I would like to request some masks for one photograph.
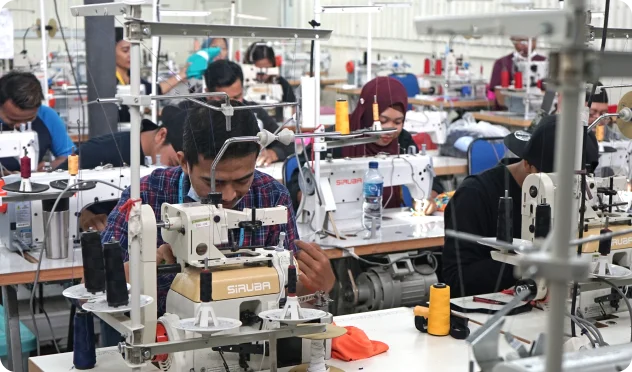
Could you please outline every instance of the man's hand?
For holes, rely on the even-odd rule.
[[[437,210],[437,206],[436,202],[434,198],[431,199],[426,201],[424,205],[423,214],[427,216],[432,214]]]
[[[256,165],[259,166],[267,166],[279,160],[279,159],[275,151],[266,149],[263,149],[258,158],[257,161]]]
[[[166,264],[175,264],[176,260],[173,254],[171,249],[170,244],[163,244],[157,249],[156,256],[156,263],[157,265]]]
[[[88,210],[89,209],[84,209],[81,213],[79,218],[80,226],[83,231],[87,231],[91,228],[99,232],[104,231],[107,223],[107,215],[103,214],[95,214]]]
[[[318,291],[323,291],[327,293],[331,292],[336,280],[329,259],[325,254],[318,244],[305,242],[298,240],[295,243],[299,249],[296,258],[298,262],[301,275],[299,277],[300,282],[306,289],[312,293]]]

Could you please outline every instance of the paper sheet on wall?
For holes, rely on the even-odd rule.
[[[0,59],[14,59],[14,32],[12,15],[8,9],[2,9],[0,12]]]

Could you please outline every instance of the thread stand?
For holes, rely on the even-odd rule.
[[[292,368],[289,372],[344,372],[343,370],[336,367],[330,366],[325,364],[325,343],[328,340],[339,337],[347,333],[347,330],[343,327],[336,326],[331,324],[327,324],[325,332],[301,336],[299,337],[311,340],[311,359],[309,364],[303,364]]]
[[[45,191],[49,189],[50,186],[36,183],[32,183],[30,179],[31,175],[31,158],[28,157],[28,152],[25,146],[24,149],[24,157],[20,158],[20,166],[21,180],[4,186],[3,188],[5,191],[21,193],[40,193]]]

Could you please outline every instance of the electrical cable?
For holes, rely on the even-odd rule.
[[[630,319],[632,319],[632,306],[629,299],[628,299],[618,286],[612,282],[606,279],[602,278],[597,278],[597,280],[601,281],[609,285],[613,289],[621,296],[625,303],[628,309],[630,315]],[[632,343],[632,327],[630,327],[631,332],[631,336],[630,338]]]
[[[23,49],[20,54],[27,55],[26,42],[26,38],[31,28],[32,27],[27,27],[23,35],[22,39]]]
[[[603,340],[599,333],[596,332],[591,323],[577,317],[568,312],[565,314],[575,322],[575,324],[584,331],[586,336],[590,341],[594,349],[595,345],[603,346]],[[586,323],[590,323],[589,327]]]
[[[39,256],[33,284],[33,289],[31,292],[29,303],[29,309],[35,332],[37,343],[37,356],[41,355],[40,345],[39,338],[40,340],[39,330],[37,326],[33,309],[34,301],[36,290],[39,280],[44,251],[46,251],[43,244]],[[75,186],[88,182],[95,182],[105,184],[124,192],[124,189],[118,186],[108,182],[100,180],[81,180],[74,183],[69,183],[65,189],[59,194],[54,203],[44,231],[48,231],[56,209],[59,202],[69,189]],[[52,324],[51,323],[46,312],[44,311],[51,333],[53,336],[53,342],[57,353],[61,353],[54,336]],[[46,236],[45,234],[43,243],[45,243]]]
[[[59,30],[63,41],[65,50],[67,54],[71,70],[72,75],[75,80],[75,85],[77,89],[77,93],[81,104],[82,125],[85,125],[86,122],[85,117],[85,110],[83,97],[81,93],[79,76],[76,72],[74,66],[72,62],[71,56],[67,41],[65,37],[64,31],[59,14],[57,0],[53,0],[54,5],[54,9],[57,21]],[[81,135],[78,141],[81,142]]]
[[[395,264],[404,260],[411,259],[415,259],[424,257],[433,256],[433,253],[427,251],[417,255],[401,257],[389,263],[381,263],[365,259],[359,256],[354,252],[350,249],[336,245],[326,244],[320,244],[321,247],[328,248],[333,248],[341,250],[346,252],[352,257],[359,261],[372,266],[376,266],[380,267],[387,268]],[[435,257],[431,258],[435,264],[430,266],[434,267],[432,273],[425,273],[415,270],[417,272],[423,275],[428,275],[435,272],[438,267],[438,263]]]

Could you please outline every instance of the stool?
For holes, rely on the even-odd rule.
[[[19,322],[20,328],[20,334],[22,353],[23,357],[22,361],[23,365],[23,371],[28,371],[28,359],[31,353],[37,349],[37,341],[35,335],[21,322]],[[0,306],[0,361],[6,368],[8,360],[7,344],[6,340],[7,340],[5,328],[4,314],[4,310],[3,306]],[[14,364],[21,361],[13,361]]]

